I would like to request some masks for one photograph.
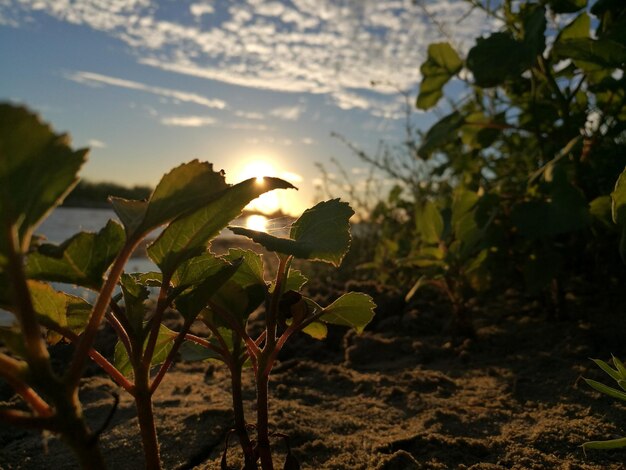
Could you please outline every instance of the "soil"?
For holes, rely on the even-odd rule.
[[[524,298],[514,291],[487,303],[472,306],[476,334],[471,340],[448,335],[449,308],[441,298],[423,298],[407,306],[396,288],[352,281],[348,288],[370,292],[379,304],[377,318],[362,335],[335,327],[323,343],[301,336],[286,347],[272,376],[270,413],[273,430],[289,435],[289,444],[303,469],[468,469],[477,470],[516,469],[623,469],[626,465],[626,451],[588,451],[586,456],[580,446],[584,441],[626,436],[626,406],[593,390],[580,379],[581,375],[609,383],[588,357],[609,358],[611,353],[623,353],[624,318],[616,314],[610,299],[567,297],[571,317],[565,321],[548,321],[541,305]],[[188,363],[180,361],[173,367],[154,397],[163,462],[166,469],[218,469],[232,419],[227,370],[216,363]],[[82,384],[81,395],[91,427],[97,429],[111,409],[115,394],[120,393],[120,403],[108,428],[102,433],[101,444],[109,467],[118,470],[144,468],[133,401],[92,366]],[[0,469],[75,469],[74,457],[57,438],[5,426],[0,427]],[[243,378],[249,419],[253,421],[253,384],[249,373]],[[236,438],[232,437],[227,459],[230,468],[242,468]],[[285,441],[275,438],[277,468],[283,468]],[[336,295],[328,285],[311,289],[312,296]],[[111,347],[103,340],[105,352]]]

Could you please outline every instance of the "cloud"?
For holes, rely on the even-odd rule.
[[[88,146],[92,148],[105,148],[107,147],[106,143],[100,140],[96,139],[90,139],[87,143]]]
[[[285,120],[294,121],[298,120],[301,114],[304,110],[304,106],[300,105],[293,106],[283,107],[276,108],[270,111],[270,115],[277,118]]]
[[[301,139],[301,143],[305,145],[311,145],[315,143],[314,139],[313,139],[309,137],[306,137]]]
[[[172,89],[153,86],[138,82],[85,71],[76,71],[65,75],[67,79],[83,84],[93,86],[101,86],[105,85],[130,89],[141,91],[157,95],[161,97],[184,102],[191,103],[205,107],[217,109],[226,109],[227,103],[220,99],[211,99],[198,94]]]
[[[218,122],[215,118],[208,116],[171,116],[167,117],[163,117],[160,122],[164,125],[168,126],[183,127],[199,127],[210,126],[214,125]]]
[[[225,0],[220,2],[196,1],[189,5],[189,15],[167,15],[168,9],[152,0],[2,0],[0,4],[0,19],[24,24],[36,18],[34,12],[47,14],[59,20],[102,32],[127,44],[141,64],[177,73],[215,80],[234,85],[281,92],[303,92],[327,95],[332,103],[343,109],[360,109],[376,116],[401,117],[390,109],[399,106],[394,99],[397,89],[414,89],[420,78],[419,68],[429,43],[446,39],[439,30],[440,26],[452,36],[455,45],[463,54],[478,35],[495,27],[495,20],[488,19],[477,9],[468,14],[471,4],[457,0],[424,1],[394,0],[293,0],[289,1]],[[390,83],[394,86],[378,87],[372,92],[371,81]]]
[[[254,120],[261,120],[265,118],[264,114],[259,112],[255,112],[243,111],[239,110],[234,113],[236,117],[240,117],[245,119]]]
[[[192,15],[198,18],[204,15],[211,14],[215,11],[213,6],[209,3],[195,3],[191,4],[189,8]]]

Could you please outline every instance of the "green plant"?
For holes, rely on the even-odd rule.
[[[235,185],[226,184],[223,171],[214,171],[211,164],[193,160],[166,173],[146,200],[109,199],[122,225],[110,220],[98,233],[80,232],[58,246],[41,242],[31,237],[38,224],[72,188],[87,151],[71,151],[64,136],[57,136],[26,109],[0,104],[0,218],[3,225],[0,249],[0,307],[15,313],[18,325],[0,329],[0,340],[10,352],[0,354],[0,376],[19,394],[31,410],[0,409],[0,418],[14,424],[58,433],[75,451],[82,468],[105,468],[97,443],[100,430],[92,432],[84,421],[78,395],[79,382],[89,357],[134,398],[144,450],[146,469],[162,468],[151,399],[183,343],[196,341],[219,353],[231,369],[236,422],[249,468],[255,468],[258,455],[264,469],[272,466],[267,421],[269,373],[283,344],[294,332],[302,330],[321,338],[327,322],[363,328],[373,316],[371,298],[360,294],[348,293],[325,309],[296,293],[307,279],[289,266],[293,257],[318,260],[338,266],[350,245],[349,218],[354,212],[345,202],[327,201],[305,212],[294,224],[288,240],[239,228],[231,230],[251,237],[281,255],[276,280],[271,286],[264,281],[262,259],[252,251],[232,250],[223,257],[210,252],[210,243],[253,199],[269,190],[293,188],[291,184],[276,178],[252,178]],[[245,444],[241,397],[241,370],[248,357],[256,372],[259,409],[256,449]],[[147,247],[147,253],[160,272],[128,273],[124,269],[132,253],[155,228],[165,227]],[[46,343],[55,344],[64,339],[76,345],[71,360],[61,375],[52,370]],[[93,348],[101,323],[106,322],[119,337],[112,362]],[[264,300],[267,304],[265,333],[253,341],[246,331],[246,319]],[[54,289],[50,282],[73,284],[95,292],[95,303]],[[217,346],[188,333],[198,316],[212,329]],[[177,332],[162,325],[166,310],[179,313],[184,323]],[[156,301],[152,301],[151,291],[156,291]]]
[[[615,369],[605,362],[598,359],[593,359],[594,362],[617,383],[619,389],[608,386],[600,382],[590,379],[584,378],[586,383],[596,390],[617,399],[626,401],[626,368],[622,362],[617,358],[613,356],[612,359]],[[584,450],[591,449],[610,449],[626,447],[626,437],[616,439],[600,441],[592,441],[584,443],[582,446]]]
[[[242,260],[237,272],[217,290],[199,316],[213,334],[206,340],[197,338],[195,346],[187,345],[187,352],[196,358],[216,359],[225,363],[230,370],[236,433],[243,451],[246,470],[257,469],[258,459],[264,470],[273,469],[274,464],[270,444],[270,436],[287,437],[277,433],[271,434],[268,426],[269,410],[269,393],[268,386],[271,372],[280,351],[293,334],[301,331],[317,339],[323,339],[327,332],[327,323],[353,327],[360,333],[373,317],[374,304],[368,295],[351,292],[343,295],[325,308],[298,292],[308,280],[300,271],[291,269],[292,260],[296,258],[319,261],[338,267],[349,248],[350,238],[348,218],[354,213],[348,204],[337,200],[328,200],[308,209],[292,225],[288,238],[279,238],[269,234],[240,227],[229,227],[236,234],[248,236],[278,257],[277,273],[273,282],[265,282],[263,260],[260,254],[233,248],[225,257],[229,261]],[[251,427],[245,419],[241,388],[242,369],[246,364],[253,368],[256,386],[256,423]],[[263,309],[264,329],[254,337],[247,327],[250,314],[262,305]],[[297,468],[295,458],[288,452],[285,468]],[[256,429],[256,439],[250,436],[250,428]]]
[[[459,186],[453,190],[451,201],[442,207],[444,201],[426,201],[415,208],[415,232],[418,236],[414,241],[413,247],[406,258],[399,261],[400,266],[417,268],[420,276],[406,296],[409,301],[420,287],[427,285],[436,288],[448,298],[452,306],[454,329],[467,333],[471,333],[471,324],[466,311],[466,302],[473,291],[485,291],[490,285],[490,275],[487,266],[490,251],[496,250],[493,224],[496,214],[497,207],[490,195],[481,195]]]

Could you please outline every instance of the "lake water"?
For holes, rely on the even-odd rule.
[[[98,232],[111,219],[119,221],[113,210],[107,209],[67,208],[62,207],[54,210],[50,215],[38,228],[34,233],[44,236],[48,243],[58,244],[66,240],[75,234],[81,231]],[[244,216],[234,220],[232,224],[246,227],[251,229],[270,232],[278,236],[284,236],[288,230],[289,226],[293,219],[289,218],[269,219],[262,215],[255,214]],[[126,265],[126,272],[146,272],[158,270],[152,261],[144,257],[132,257]],[[94,293],[83,288],[61,284],[54,283],[55,288],[89,299],[94,297]],[[0,325],[11,324],[14,320],[12,315],[0,310]],[[222,238],[235,237],[230,230],[225,229],[217,236]],[[150,234],[151,239],[156,237],[160,231],[156,230]]]

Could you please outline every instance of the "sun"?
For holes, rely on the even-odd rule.
[[[277,171],[272,163],[264,159],[256,159],[246,162],[237,175],[237,180],[241,181],[252,178],[256,178],[256,183],[260,185],[264,184],[264,177],[277,176]],[[274,213],[282,208],[281,202],[277,191],[270,191],[262,195],[250,203],[245,209],[256,210],[263,213],[268,214]]]

